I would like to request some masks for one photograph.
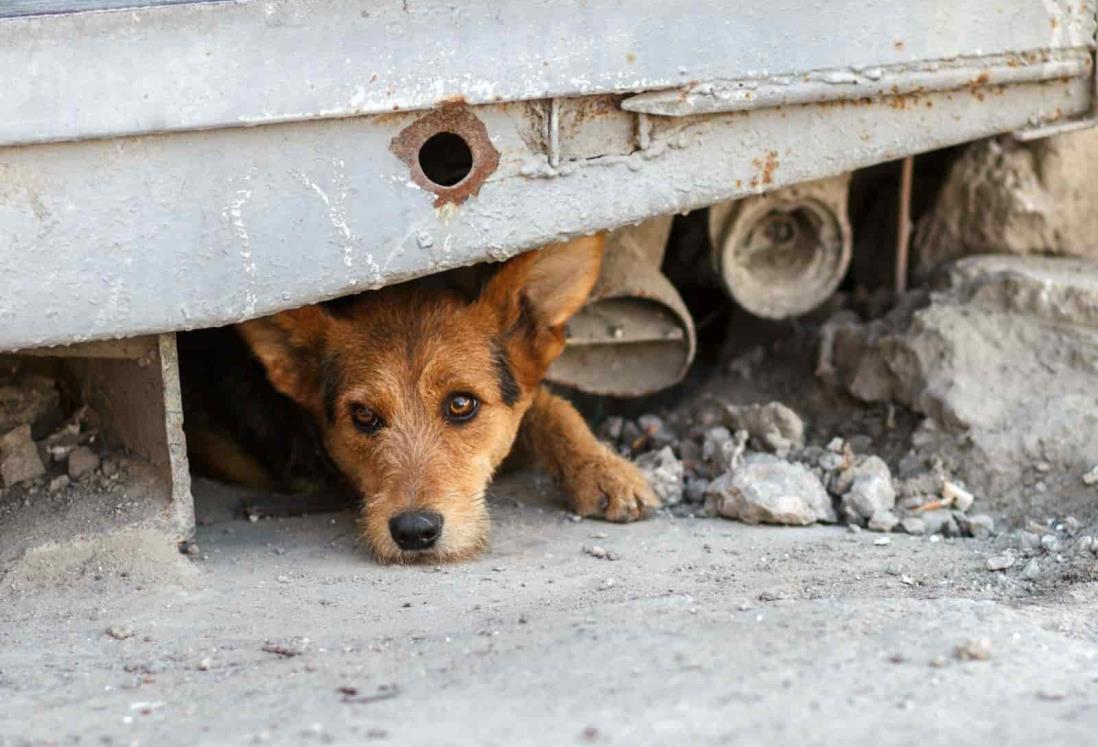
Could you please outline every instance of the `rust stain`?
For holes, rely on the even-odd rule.
[[[767,186],[773,182],[773,174],[780,164],[777,151],[770,150],[766,153],[764,157],[753,159],[752,163],[758,174],[750,180],[751,187],[757,187],[760,183]]]
[[[434,106],[438,108],[443,108],[463,106],[467,105],[467,100],[462,94],[456,94],[439,99],[434,102]]]
[[[637,56],[635,52],[630,51],[626,55],[626,60],[628,64],[633,64],[637,61]]]
[[[460,205],[472,196],[476,195],[485,181],[498,167],[500,155],[490,140],[486,127],[470,110],[459,105],[455,105],[433,111],[410,124],[394,137],[389,149],[409,167],[412,180],[420,187],[436,195],[434,206],[439,207],[448,204]],[[472,168],[466,177],[453,186],[446,186],[435,183],[425,175],[419,162],[419,152],[424,143],[433,136],[443,132],[455,134],[463,139],[471,151],[473,158]]]
[[[898,39],[893,42],[893,46],[896,51],[902,51],[905,47],[905,41]]]

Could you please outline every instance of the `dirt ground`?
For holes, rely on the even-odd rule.
[[[139,553],[108,565],[92,559],[62,580],[10,593],[0,607],[0,744],[418,744],[903,744],[1087,744],[1098,725],[1098,628],[1094,616],[1098,583],[1029,585],[985,567],[995,541],[889,535],[825,528],[756,527],[723,520],[661,516],[629,527],[572,519],[543,477],[523,472],[501,478],[493,489],[494,534],[491,552],[475,562],[442,567],[378,567],[356,545],[350,512],[250,522],[207,507],[195,558],[150,564]],[[977,656],[986,644],[987,660],[958,659],[955,648],[968,644]],[[616,561],[595,558],[583,549],[596,544],[617,553]],[[218,490],[200,482],[196,494],[219,506]]]

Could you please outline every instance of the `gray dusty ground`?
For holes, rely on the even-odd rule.
[[[717,519],[659,517],[631,527],[572,520],[555,503],[542,479],[520,473],[495,484],[493,550],[479,561],[446,567],[379,567],[355,546],[350,513],[250,523],[208,513],[196,559],[91,558],[62,578],[7,578],[0,606],[0,745],[45,744],[645,744],[1087,744],[1098,727],[1098,583],[1033,585],[985,568],[992,544],[975,540],[891,536],[833,528],[754,527]],[[954,648],[974,638],[990,641],[990,660],[956,659]],[[620,555],[617,561],[595,559],[582,546],[599,545]]]

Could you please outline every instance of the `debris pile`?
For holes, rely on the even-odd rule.
[[[853,442],[835,436],[823,445],[805,444],[806,427],[802,418],[784,403],[774,402],[746,406],[711,404],[694,417],[645,415],[635,421],[615,417],[605,420],[598,432],[622,454],[634,459],[667,505],[752,523],[799,525],[841,522],[878,532],[903,532],[914,535],[930,535],[990,537],[995,525],[990,515],[969,513],[977,499],[962,483],[949,477],[940,461],[927,470],[902,479],[895,478],[885,460],[874,454],[857,454]],[[673,427],[671,420],[678,417],[682,428]]]
[[[101,437],[99,420],[93,409],[84,405],[66,418],[62,409],[61,398],[53,379],[25,373],[0,375],[0,495],[17,491],[24,500],[41,492],[56,494],[76,483],[96,485],[105,488],[118,481],[124,461],[109,453]]]

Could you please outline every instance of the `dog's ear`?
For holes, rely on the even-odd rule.
[[[508,261],[488,283],[479,300],[494,307],[501,316],[505,332],[525,325],[534,327],[523,331],[530,335],[540,330],[562,332],[564,325],[584,304],[598,277],[604,249],[604,236],[598,234],[547,247],[521,255]]]
[[[315,413],[320,411],[322,400],[322,376],[324,343],[333,318],[319,306],[309,306],[238,324],[236,328],[265,369],[270,383],[279,391]]]

